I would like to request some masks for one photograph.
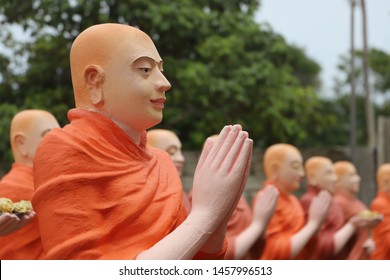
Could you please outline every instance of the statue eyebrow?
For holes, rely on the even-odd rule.
[[[157,65],[161,71],[163,68],[163,60],[157,61],[154,59],[148,56],[141,56],[134,60],[132,64],[134,64],[138,62],[143,60],[147,60],[151,63],[153,64],[157,64]]]

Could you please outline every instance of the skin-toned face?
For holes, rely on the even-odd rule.
[[[341,191],[347,193],[351,195],[355,195],[359,192],[361,179],[357,172],[356,168],[355,167],[352,163],[345,161],[339,161],[341,162],[336,162],[334,165],[334,169],[337,176],[336,187],[337,191]]]
[[[71,67],[77,107],[100,112],[108,116],[115,122],[127,133],[136,140],[141,132],[161,122],[164,105],[166,99],[165,92],[172,87],[163,74],[163,62],[154,44],[148,35],[136,28],[119,24],[100,24],[92,27],[83,32],[76,40],[72,47],[71,54]]]
[[[282,186],[284,186],[288,192],[292,192],[299,189],[301,181],[304,175],[303,162],[302,157],[300,153],[293,149],[289,149],[286,153],[284,160],[282,161],[279,169],[277,173],[278,175],[278,180]]]
[[[181,142],[175,133],[171,131],[163,129],[152,129],[147,132],[147,143],[151,146],[161,149],[167,152],[170,156],[180,176],[182,173],[185,161],[185,159],[182,153],[182,146]]]
[[[15,162],[22,163],[32,166],[36,151],[40,142],[46,134],[55,128],[59,128],[59,124],[53,115],[48,112],[40,110],[26,110],[19,113],[12,119],[11,126],[10,140]]]
[[[303,162],[302,156],[298,149],[291,145],[287,144],[276,144],[271,146],[266,150],[264,158],[264,162],[265,172],[268,180],[275,182],[279,187],[287,192],[292,192],[300,188],[300,183],[304,175]]]
[[[163,64],[159,55],[152,42],[147,42],[142,46],[135,46],[130,40],[126,40],[122,45],[115,53],[113,58],[106,69],[106,81],[103,85],[103,92],[106,93],[105,106],[105,112],[114,119],[126,125],[139,131],[142,131],[155,125],[161,122],[165,99],[165,93],[171,86],[162,73],[163,69]]]
[[[334,170],[332,162],[328,158],[324,157],[313,157],[308,159],[305,165],[306,172],[309,185],[315,186],[321,189],[326,190],[332,193],[335,191],[336,181],[337,178]]]
[[[379,191],[382,191],[387,193],[390,194],[390,164],[383,164],[378,168],[377,175],[377,182]]]

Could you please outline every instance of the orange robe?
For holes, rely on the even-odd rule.
[[[252,214],[251,209],[246,200],[242,195],[241,197],[232,215],[232,216],[228,222],[226,235],[228,243],[227,252],[226,250],[225,259],[234,259],[235,251],[235,238],[251,224],[252,218]],[[250,254],[249,251],[242,259],[250,259]]]
[[[384,192],[378,192],[376,198],[372,201],[371,208],[372,211],[376,211],[383,215],[384,219],[379,224],[374,227],[373,232],[373,238],[376,246],[374,251],[371,256],[371,259],[376,260],[390,260],[390,195]]]
[[[329,209],[326,217],[321,227],[316,236],[312,238],[306,248],[307,258],[313,260],[322,260],[345,259],[348,255],[351,249],[351,245],[347,243],[341,251],[336,255],[334,255],[335,246],[334,241],[334,235],[344,224],[344,216],[342,210],[339,205],[334,202],[333,198]],[[301,202],[307,219],[309,208],[312,201],[316,197],[320,191],[317,187],[308,186],[307,192],[301,197]]]
[[[9,259],[30,260],[42,258],[43,251],[40,239],[39,227],[37,217],[34,217],[29,223],[29,224],[15,232],[8,235],[0,237],[0,259],[4,260]],[[31,201],[34,192],[33,177],[33,172],[31,167],[18,163],[14,163],[9,173],[4,176],[0,182],[0,197],[10,198],[14,203],[23,200],[27,200]]]
[[[146,146],[146,132],[143,133],[141,143],[137,146],[128,135],[107,117],[99,113],[78,109],[73,109],[68,112],[68,118],[71,123],[62,129],[55,129],[43,139],[36,154],[34,166],[35,194],[33,200],[33,204],[39,218],[42,242],[47,259],[135,259],[139,253],[151,247],[175,229],[186,217],[186,212],[182,202],[183,191],[177,171],[167,153],[154,148]]]
[[[367,209],[367,208],[361,201],[354,197],[352,197],[340,192],[336,192],[334,195],[334,200],[341,208],[343,212],[344,218],[344,224],[348,222],[350,218],[356,215],[360,212]],[[368,260],[369,256],[363,246],[366,240],[369,238],[368,229],[364,228],[360,228],[357,232],[351,239],[348,243],[352,243],[352,249],[346,259],[353,260]]]
[[[290,259],[291,251],[291,237],[304,227],[305,223],[304,213],[298,199],[293,195],[284,192],[274,183],[266,181],[265,186],[270,185],[276,186],[279,192],[279,196],[276,209],[267,227],[265,243],[260,256],[260,259],[265,260],[286,260]],[[298,254],[297,259],[302,258],[302,254]]]

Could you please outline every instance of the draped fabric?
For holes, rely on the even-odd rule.
[[[5,260],[17,259],[22,260],[32,260],[41,258],[43,254],[40,238],[39,227],[37,217],[34,217],[26,226],[13,233],[6,236],[0,236],[0,259]],[[14,203],[23,200],[31,201],[34,192],[33,177],[33,168],[20,163],[13,163],[11,170],[4,176],[0,182],[0,197],[10,198]]]
[[[228,243],[227,252],[226,250],[225,259],[234,259],[235,253],[235,238],[242,232],[251,224],[252,218],[252,213],[250,207],[245,199],[242,195],[231,217],[228,222],[226,235]],[[242,259],[250,259],[250,254],[249,251]]]
[[[371,207],[371,211],[376,211],[381,214],[384,218],[381,223],[374,227],[373,232],[373,238],[376,246],[374,251],[371,256],[371,259],[378,260],[390,260],[390,195],[384,192],[380,191],[372,202]]]
[[[174,166],[167,153],[146,145],[146,132],[143,133],[140,145],[135,144],[130,137],[109,118],[100,113],[77,109],[73,109],[68,112],[70,124],[61,129],[56,129],[44,138],[39,147],[35,159],[34,168],[35,194],[33,200],[33,206],[39,218],[42,242],[47,259],[135,259],[139,253],[151,247],[175,229],[186,217],[186,212],[182,203],[183,193],[180,179]]]
[[[345,194],[340,192],[336,192],[334,196],[334,201],[339,205],[343,212],[344,218],[344,224],[348,222],[350,218],[358,214],[362,211],[368,208],[359,200],[355,197],[349,196]],[[351,260],[366,260],[370,258],[363,246],[365,242],[369,237],[368,228],[360,228],[348,243],[351,243],[352,248],[347,258]]]
[[[274,185],[279,192],[278,200],[275,212],[270,221],[267,227],[264,247],[260,255],[260,259],[267,260],[283,260],[290,259],[291,251],[291,240],[292,236],[302,229],[305,224],[304,213],[298,199],[293,195],[285,192],[276,184],[270,181],[266,181],[264,186],[270,185]],[[301,258],[301,254],[298,254],[297,259]],[[260,192],[264,191],[264,188],[260,191]]]
[[[344,224],[344,216],[342,210],[339,205],[334,202],[333,198],[326,217],[316,236],[313,237],[308,244],[307,249],[307,258],[314,260],[322,260],[345,259],[348,255],[351,249],[351,245],[348,243],[336,256],[335,253],[334,235]],[[317,196],[321,189],[313,186],[308,186],[307,192],[301,197],[301,203],[305,212],[306,219],[307,219],[308,213],[312,200]]]

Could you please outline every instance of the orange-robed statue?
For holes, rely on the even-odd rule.
[[[217,141],[208,140],[198,163],[194,177],[191,213],[187,214],[182,202],[183,189],[176,169],[168,155],[163,151],[146,145],[146,130],[161,122],[166,100],[170,97],[165,93],[172,87],[163,74],[163,61],[150,37],[139,29],[127,25],[110,23],[92,26],[81,33],[75,40],[71,48],[70,59],[71,71],[76,107],[68,112],[69,125],[51,132],[42,142],[37,152],[34,167],[35,193],[33,203],[39,219],[43,247],[48,259],[186,259],[199,258],[204,259],[223,258],[227,246],[225,241],[226,225],[240,198],[248,173],[253,142],[238,124],[223,127]]]
[[[29,260],[34,259],[39,259],[43,257],[43,250],[41,245],[38,221],[35,217],[35,212],[27,209],[20,208],[22,202],[28,203],[31,201],[34,193],[33,174],[33,162],[37,148],[42,139],[54,128],[58,128],[59,124],[53,115],[47,111],[39,110],[25,110],[16,114],[11,122],[10,133],[10,140],[14,161],[11,170],[0,180],[0,197],[11,200],[7,201],[14,206],[13,212],[21,214],[20,218],[11,213],[4,213],[0,215],[0,259],[25,259]],[[18,213],[21,211],[28,213]]]

